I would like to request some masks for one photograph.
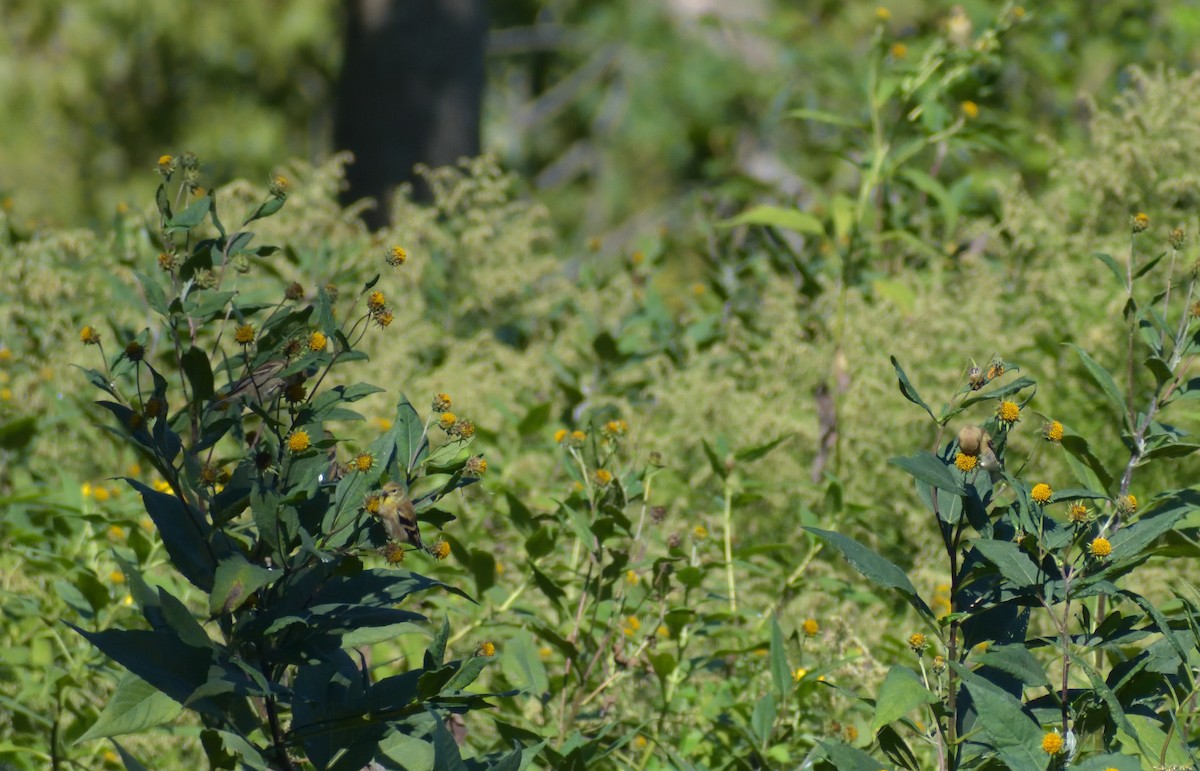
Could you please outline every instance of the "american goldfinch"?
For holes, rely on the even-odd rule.
[[[978,426],[970,425],[962,427],[958,435],[959,449],[963,454],[976,457],[979,467],[987,471],[993,484],[1001,479],[1001,467],[991,435]]]
[[[418,548],[424,548],[416,518],[415,509],[402,486],[393,481],[385,484],[382,489],[383,497],[376,515],[381,521],[390,540],[409,543]]]

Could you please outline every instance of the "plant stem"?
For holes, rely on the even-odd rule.
[[[732,503],[733,487],[730,477],[726,476],[724,486],[724,509],[723,513],[724,545],[728,589],[731,613],[737,614],[736,586],[732,553]]]

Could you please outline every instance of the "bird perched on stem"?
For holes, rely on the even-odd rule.
[[[980,427],[973,425],[963,426],[958,435],[959,449],[963,454],[976,457],[978,466],[989,473],[990,480],[994,484],[1001,479],[1001,465],[995,450],[995,446],[991,435]]]
[[[380,519],[388,536],[389,540],[409,543],[420,549],[424,549],[414,507],[403,487],[396,482],[392,481],[385,484],[382,488],[383,498],[375,515]]]

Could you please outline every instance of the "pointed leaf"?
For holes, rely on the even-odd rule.
[[[1126,410],[1125,400],[1109,372],[1097,362],[1085,351],[1077,345],[1069,343],[1067,345],[1076,351],[1089,374],[1100,387],[1102,392],[1120,415],[1124,415]]]
[[[918,594],[904,571],[897,566],[860,543],[839,533],[805,526],[803,529],[817,536],[838,550],[848,562],[867,578],[879,586],[895,589],[901,592],[913,607],[928,618],[934,618],[934,614]]]
[[[1038,586],[1045,580],[1046,576],[1022,549],[1014,542],[986,539],[979,539],[973,543],[974,549],[984,556],[988,561],[997,567],[1003,577],[1018,589],[1025,589]]]
[[[891,356],[890,360],[894,368],[898,378],[900,391],[905,398],[923,408],[929,415],[932,419],[937,420],[929,406],[922,400],[918,393],[895,356]]]
[[[912,456],[892,458],[887,462],[902,469],[918,480],[938,488],[952,492],[963,496],[966,492],[962,479],[952,471],[948,465],[935,455],[927,451],[921,451]]]
[[[742,225],[758,225],[782,228],[814,236],[824,236],[825,232],[821,221],[814,215],[794,209],[765,205],[759,205],[719,224],[724,227],[732,227]]]
[[[918,707],[938,702],[939,698],[925,687],[917,673],[908,667],[901,665],[892,665],[878,692],[872,724],[872,730],[876,731],[892,722],[905,716]]]

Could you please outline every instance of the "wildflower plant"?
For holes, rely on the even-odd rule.
[[[423,561],[404,557],[425,547],[420,530],[439,529],[455,518],[437,507],[448,494],[474,483],[487,465],[470,451],[472,438],[463,425],[444,441],[431,437],[435,414],[425,419],[401,396],[389,429],[364,448],[342,449],[339,425],[362,418],[351,405],[382,389],[366,384],[332,385],[331,371],[366,359],[356,348],[365,335],[387,334],[388,303],[374,276],[356,296],[337,302],[326,288],[260,300],[246,279],[278,250],[253,244],[252,224],[283,209],[289,183],[275,177],[264,200],[227,230],[212,191],[198,193],[198,160],[185,155],[159,159],[157,269],[137,273],[138,284],[161,326],[130,335],[135,340],[107,359],[99,331],[89,326],[79,336],[104,358],[86,377],[107,396],[97,404],[110,415],[106,431],[134,448],[165,482],[157,487],[127,477],[161,538],[170,566],[164,583],[147,562],[118,558],[130,592],[145,622],[137,628],[75,631],[128,670],[112,701],[85,736],[89,739],[148,729],[173,717],[181,704],[199,718],[201,743],[213,767],[358,769],[370,764],[395,765],[399,746],[412,753],[417,742],[443,768],[463,764],[448,726],[486,703],[488,694],[467,692],[495,650],[485,647],[454,660],[448,656],[449,623],[436,628],[422,658],[404,671],[376,680],[361,647],[422,630],[428,619],[406,605],[430,591],[467,597],[461,590],[407,569],[431,566],[448,551],[440,539]],[[404,261],[392,260],[386,268],[392,276]]]
[[[1179,269],[1182,236],[1172,232],[1167,249],[1150,258],[1140,257],[1151,225],[1145,215],[1133,216],[1130,225],[1131,249],[1123,261],[1099,254],[1124,296],[1128,362],[1117,377],[1081,348],[1074,347],[1084,371],[1120,426],[1127,455],[1115,468],[1098,459],[1102,454],[1060,420],[1046,422],[1040,436],[1020,418],[1038,390],[1036,382],[1013,366],[972,367],[959,390],[936,415],[893,357],[902,395],[930,415],[939,436],[933,449],[891,461],[911,476],[944,545],[951,612],[935,614],[901,568],[842,533],[808,528],[876,584],[901,594],[927,628],[911,636],[944,652],[945,677],[936,679],[904,662],[894,663],[872,704],[875,749],[903,768],[917,768],[912,742],[927,745],[939,768],[1141,768],[1138,758],[1152,759],[1156,767],[1197,767],[1200,718],[1194,699],[1200,690],[1193,659],[1200,640],[1200,603],[1177,592],[1169,606],[1135,591],[1125,579],[1142,565],[1171,554],[1159,544],[1167,535],[1182,536],[1180,520],[1200,510],[1200,496],[1192,489],[1160,490],[1144,509],[1131,492],[1135,473],[1150,463],[1194,454],[1200,446],[1181,429],[1162,422],[1163,409],[1189,398],[1196,386],[1188,368],[1200,348],[1200,327],[1190,313],[1197,272]],[[828,760],[840,769],[878,767],[869,754],[834,737],[823,743]],[[1077,487],[1040,479],[1039,452],[1062,450]],[[1166,289],[1144,297],[1138,281],[1163,262]],[[995,456],[989,473],[962,458]],[[945,428],[966,418],[968,424],[946,441]],[[1020,459],[1015,448],[1024,444],[1036,448]],[[1022,432],[1031,434],[1023,444],[1010,441]],[[969,422],[973,415],[985,418],[980,426]],[[1146,378],[1135,370],[1144,361]]]

